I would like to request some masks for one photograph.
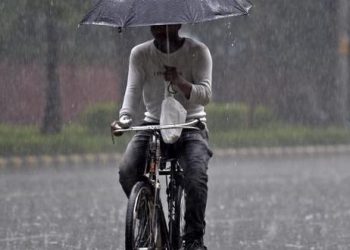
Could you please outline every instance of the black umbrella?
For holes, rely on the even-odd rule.
[[[223,18],[233,16],[243,15],[247,14],[252,5],[248,0],[100,0],[86,16],[82,19],[81,24],[88,24],[103,25],[124,28],[124,27],[157,25],[172,24],[178,24],[195,23]]]

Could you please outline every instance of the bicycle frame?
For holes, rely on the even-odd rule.
[[[153,133],[152,138],[150,144],[150,158],[146,165],[145,174],[148,178],[154,188],[154,206],[155,204],[153,219],[154,223],[160,222],[160,226],[162,243],[170,250],[172,249],[171,235],[171,231],[170,224],[174,222],[175,219],[174,190],[176,190],[176,183],[175,178],[181,173],[181,169],[178,163],[176,158],[165,158],[164,154],[161,151],[160,132],[155,130]],[[160,196],[160,191],[161,187],[159,175],[166,175],[166,182],[168,210],[168,226],[165,220],[165,217],[162,202]],[[167,163],[170,163],[170,169],[166,168]],[[159,236],[155,235],[155,239]]]

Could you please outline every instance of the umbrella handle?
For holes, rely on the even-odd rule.
[[[166,27],[166,36],[167,40],[166,38],[167,52],[167,62],[169,66],[170,60],[170,55],[169,57],[170,52],[170,48],[169,33],[169,29],[167,24]]]

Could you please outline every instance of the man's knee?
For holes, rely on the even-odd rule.
[[[133,186],[137,181],[137,172],[135,168],[131,165],[126,163],[128,162],[124,159],[123,159],[120,164],[119,167],[119,182],[127,196],[129,196],[131,192],[131,190]]]
[[[128,172],[123,169],[120,169],[119,172],[119,182],[121,185],[124,191],[128,198],[131,192],[132,188],[136,182],[136,178],[126,173]]]

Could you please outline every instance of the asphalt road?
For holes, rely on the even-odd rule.
[[[210,190],[207,211],[207,219],[206,244],[210,250],[250,249],[255,250],[263,249],[270,250],[276,249],[341,250],[350,249],[350,155],[328,155],[326,156],[297,156],[265,158],[239,158],[225,157],[215,158],[211,161],[209,173]],[[0,170],[0,249],[8,250],[13,249],[123,249],[124,242],[124,220],[126,200],[117,180],[117,169],[113,166],[68,167],[54,167],[13,170]]]

